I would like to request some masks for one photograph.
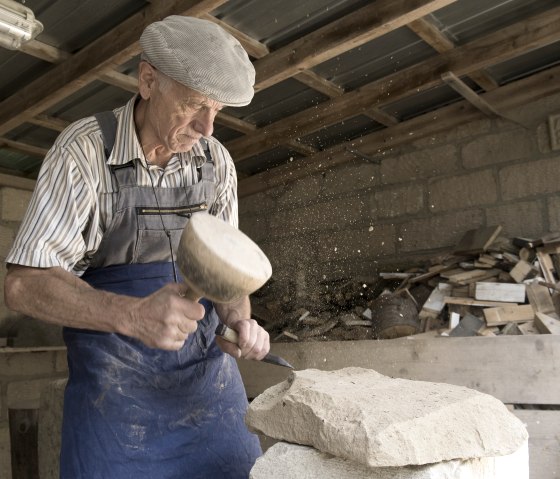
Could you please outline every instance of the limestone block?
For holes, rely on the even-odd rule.
[[[310,446],[327,453],[372,467],[418,465],[460,459],[500,456],[511,454],[519,449],[527,439],[527,431],[521,422],[496,398],[468,388],[445,384],[389,378],[369,369],[359,368],[346,368],[336,371],[308,370],[293,372],[287,380],[266,390],[251,403],[245,420],[250,429],[280,440]]]
[[[267,450],[265,454],[259,458],[250,473],[250,479],[411,479],[529,479],[528,460],[528,449],[526,441],[521,448],[513,454],[506,456],[447,461],[434,464],[415,466],[370,468],[364,465],[323,453],[311,447],[279,442]]]

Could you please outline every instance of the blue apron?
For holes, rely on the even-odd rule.
[[[249,477],[249,472],[261,451],[257,437],[249,433],[244,423],[247,401],[236,361],[217,347],[214,333],[218,318],[210,301],[202,300],[206,314],[180,350],[172,352],[149,348],[139,341],[122,335],[69,328],[64,328],[64,337],[68,350],[69,379],[65,393],[60,471],[63,479],[97,478],[116,479],[134,478],[143,479],[240,479]],[[93,266],[85,272],[82,278],[96,288],[137,297],[147,296],[175,279],[167,239],[176,247],[180,234],[192,211],[208,205],[213,191],[213,164],[208,154],[208,161],[203,165],[199,183],[184,188],[149,188],[136,186],[135,169],[140,163],[132,162],[113,171],[118,197],[115,215],[92,262]],[[142,214],[143,209],[153,208],[154,194],[160,211],[167,209],[172,212],[163,215]],[[176,208],[191,211],[184,215],[172,213]],[[137,229],[130,239],[131,228]],[[203,211],[194,214],[208,214]]]

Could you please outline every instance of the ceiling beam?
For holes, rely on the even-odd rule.
[[[360,9],[314,31],[277,50],[255,62],[256,76],[256,91],[262,90],[348,51],[407,24],[414,20],[450,4],[456,0],[378,0]]]
[[[43,158],[49,150],[47,149],[12,140],[4,137],[0,137],[0,147],[9,149],[13,150],[33,156]]]
[[[24,87],[17,93],[0,103],[0,135],[4,134],[51,107],[97,78],[99,74],[104,73],[123,63],[139,53],[138,41],[144,28],[149,24],[166,16],[180,12],[194,16],[199,16],[212,10],[223,4],[227,0],[175,0],[164,2],[155,2],[146,6],[143,10],[133,15],[113,29],[55,67],[47,73]]]
[[[426,43],[439,53],[444,53],[456,47],[455,43],[442,32],[433,22],[429,20],[430,16],[428,16],[414,21],[407,25],[409,29],[413,31],[417,35]],[[473,72],[469,75],[476,83],[487,91],[490,91],[498,87],[498,84],[494,78],[484,70],[480,70],[476,72]]]
[[[504,61],[534,49],[560,40],[560,6],[545,13],[528,19],[481,38],[371,83],[337,98],[332,99],[268,125],[253,134],[227,142],[226,146],[237,162],[274,148],[292,139],[308,135],[320,129],[355,116],[373,107],[377,107],[417,93],[441,84],[441,74],[447,70],[461,76],[491,65]]]
[[[375,155],[405,143],[442,132],[468,122],[480,119],[482,113],[464,100],[440,109],[400,123],[396,125],[352,141],[339,144],[304,160],[299,160],[247,178],[239,182],[239,197],[244,197],[295,181],[310,175],[328,170],[356,159],[350,147],[357,144],[362,152],[369,155]],[[486,101],[503,110],[519,107],[533,101],[558,93],[560,82],[560,66],[498,88],[482,95]]]

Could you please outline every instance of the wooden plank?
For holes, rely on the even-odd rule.
[[[528,275],[532,269],[532,265],[526,261],[520,259],[512,269],[509,274],[517,283],[521,283]]]
[[[560,335],[560,321],[555,313],[548,314],[537,312],[535,315],[534,324],[537,329],[541,334],[545,334]]]
[[[549,313],[555,311],[555,309],[549,289],[545,286],[541,285],[536,281],[534,281],[527,285],[526,284],[526,289],[527,297],[529,302],[532,306],[535,312]]]
[[[475,269],[470,271],[465,271],[453,275],[447,276],[450,282],[462,285],[467,285],[474,282],[481,281],[485,279],[497,277],[501,270],[493,269]]]
[[[560,411],[554,410],[546,410],[514,409],[513,414],[519,418],[526,425],[529,435],[529,455],[530,479],[549,479],[560,475]]]
[[[535,318],[535,313],[531,305],[516,305],[514,306],[507,306],[487,308],[483,310],[484,315],[488,326],[495,326],[504,325],[510,322],[515,323],[520,323],[530,321]]]
[[[491,307],[514,306],[518,305],[515,303],[508,303],[493,301],[480,300],[476,300],[471,298],[459,297],[452,297],[446,296],[443,301],[447,304],[454,304],[467,306],[484,307]]]
[[[8,409],[9,421],[12,479],[31,479],[38,478],[38,409]]]
[[[475,294],[474,296],[476,300],[486,300],[519,303],[524,303],[526,294],[526,286],[523,284],[484,282],[475,282]]]
[[[298,370],[314,368],[324,370],[335,370],[350,366],[373,369],[384,375],[409,379],[448,383],[469,387],[494,396],[506,403],[529,404],[558,404],[560,396],[560,337],[553,335],[508,336],[461,338],[442,337],[417,339],[413,336],[389,340],[313,342],[293,343],[273,343],[271,349],[272,353],[282,356]],[[286,379],[290,373],[287,369],[255,361],[239,360],[238,362],[248,395],[252,399],[268,388]]]
[[[549,254],[545,253],[541,248],[537,248],[537,258],[541,268],[544,277],[546,282],[553,283],[557,282],[555,275],[555,269]]]

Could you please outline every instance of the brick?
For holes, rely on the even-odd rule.
[[[375,192],[371,199],[371,216],[375,218],[389,218],[413,214],[420,212],[424,209],[424,188],[420,185],[411,184],[403,187],[397,187],[387,188]]]
[[[499,182],[502,195],[502,199],[506,201],[541,194],[554,193],[560,191],[560,157],[549,159],[545,159],[508,166],[501,169],[499,173]]]
[[[474,173],[447,178],[435,181],[429,184],[428,199],[429,208],[434,212],[468,208],[475,206],[495,203],[497,200],[497,193],[496,182],[490,169]]]
[[[285,237],[279,238],[275,241],[266,242],[260,245],[272,264],[273,278],[278,280],[278,275],[291,275],[291,271],[294,266],[305,264],[311,264],[317,261],[317,239],[311,235],[299,235],[291,237]]]
[[[383,184],[390,184],[402,182],[409,182],[420,179],[434,177],[448,173],[456,172],[457,168],[457,151],[455,146],[451,145],[445,145],[440,147],[415,152],[384,159],[381,164],[381,180]]]
[[[345,227],[359,221],[362,217],[362,213],[366,209],[364,200],[359,197],[353,197],[349,198],[340,198],[303,207],[295,208],[285,211],[279,211],[270,217],[270,226],[275,235],[275,232],[304,234],[315,231],[327,230]]]
[[[554,196],[547,199],[548,225],[548,230],[552,232],[560,231],[560,196]]]
[[[532,201],[528,202],[519,202],[501,205],[486,209],[486,224],[500,224],[503,226],[502,235],[508,237],[518,236],[527,237],[540,237],[545,230],[544,223],[544,217],[545,213],[541,201]]]
[[[319,239],[317,246],[319,250],[319,257],[321,261],[348,261],[374,259],[386,255],[394,254],[395,250],[395,225],[376,225],[363,227],[357,229],[334,232],[328,235],[322,235]]]
[[[67,354],[66,350],[61,350],[63,351],[57,351],[55,354],[55,372],[58,373],[63,372],[67,372],[68,370]]]
[[[412,220],[400,226],[398,230],[397,249],[400,252],[413,252],[453,246],[458,243],[465,232],[471,229],[477,228],[483,225],[483,214],[481,210],[476,209],[457,213],[451,213],[433,216],[428,218]]]
[[[0,189],[0,200],[2,207],[2,214],[1,219],[5,221],[14,221],[21,222],[31,198],[32,192],[27,190],[6,187]]]
[[[519,128],[514,130],[491,135],[486,135],[478,138],[465,145],[462,149],[461,154],[463,166],[467,168],[474,168],[518,160],[530,157],[536,150],[530,135],[526,130]]]

